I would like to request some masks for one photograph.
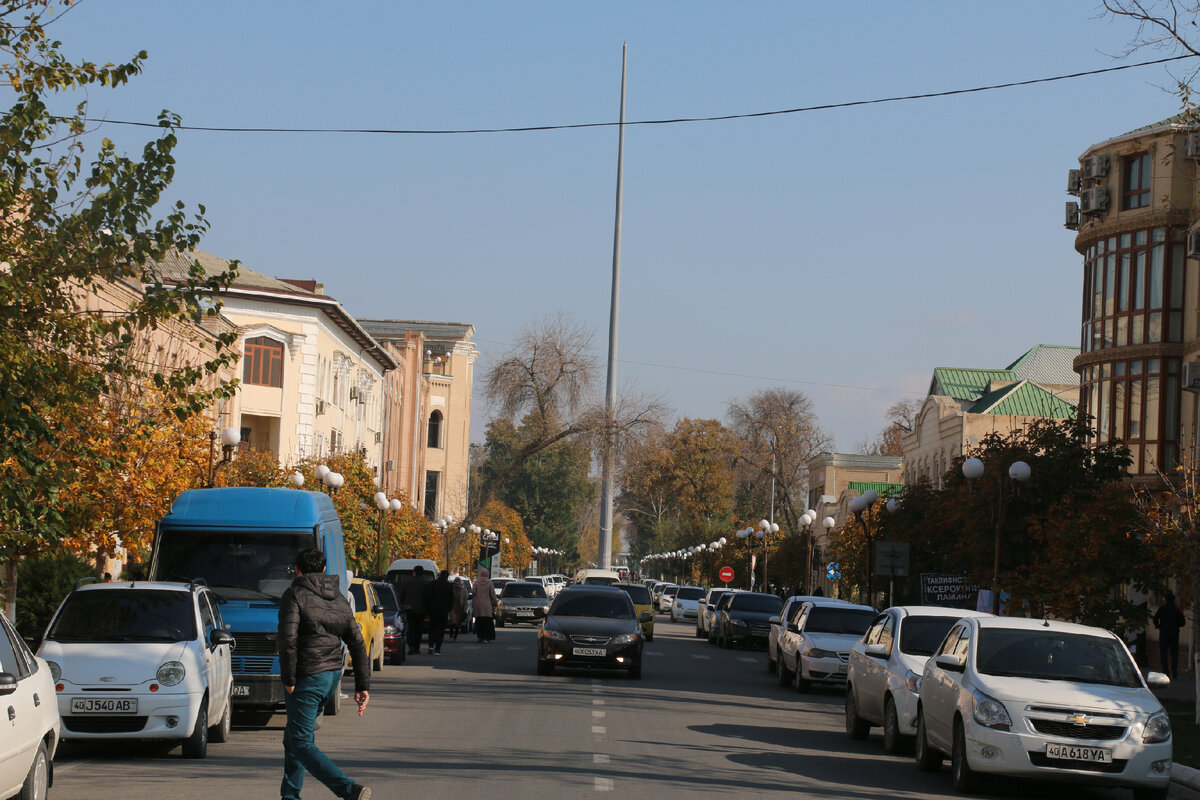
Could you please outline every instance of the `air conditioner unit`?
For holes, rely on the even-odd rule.
[[[349,401],[358,401],[360,398],[358,387],[351,387],[349,391]]]
[[[1083,178],[1087,180],[1103,178],[1107,176],[1110,164],[1110,160],[1108,155],[1096,155],[1085,159],[1083,170]]]
[[[1100,186],[1086,189],[1081,192],[1080,199],[1080,210],[1084,213],[1098,214],[1107,211],[1108,207],[1109,194],[1107,187]]]
[[[1187,237],[1187,257],[1190,258],[1200,259],[1200,227],[1189,231]]]
[[[1078,195],[1081,189],[1081,173],[1079,169],[1070,169],[1068,174],[1067,193],[1073,195]]]
[[[315,415],[319,416],[324,414],[326,410],[326,401],[321,399],[317,399],[315,405]]]
[[[1185,157],[1194,160],[1200,160],[1200,132],[1188,133],[1185,139],[1184,148]]]
[[[1185,361],[1183,364],[1183,388],[1185,391],[1200,392],[1200,361]]]
[[[374,432],[374,444],[380,444],[382,440],[382,436],[381,432]]]
[[[1078,202],[1066,202],[1065,215],[1065,219],[1064,226],[1068,229],[1073,230],[1077,230],[1079,226],[1079,216],[1080,210]]]

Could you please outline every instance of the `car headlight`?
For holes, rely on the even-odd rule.
[[[634,643],[640,638],[638,634],[634,633],[635,634],[626,634],[617,636],[611,640],[611,644],[616,645],[624,645]]]
[[[1144,729],[1143,738],[1143,743],[1158,743],[1167,741],[1171,735],[1171,728],[1168,713],[1164,710],[1160,710],[1148,719]]]
[[[558,641],[567,641],[567,636],[561,632],[553,629],[543,627],[539,632],[539,636]]]
[[[160,684],[167,686],[173,686],[178,684],[184,680],[186,673],[184,665],[178,661],[169,661],[160,666],[157,672],[156,677]]]
[[[831,658],[836,657],[836,652],[822,649],[814,646],[810,646],[805,649],[803,653],[806,656],[810,658]]]
[[[911,670],[908,670],[905,675],[904,680],[906,685],[910,692],[916,694],[920,694],[921,675],[918,674]]]
[[[739,619],[732,619],[729,623],[735,627],[744,628],[748,627],[748,623],[746,621]]]
[[[991,697],[977,690],[972,693],[972,715],[974,720],[982,726],[998,730],[1011,730],[1011,720],[1003,704]]]
[[[394,635],[398,633],[398,628],[394,625],[385,625],[385,635]]]
[[[61,666],[56,661],[47,661],[53,680],[56,682],[61,678],[62,672]]]

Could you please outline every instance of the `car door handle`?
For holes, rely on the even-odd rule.
[[[38,694],[34,692],[33,697],[34,706],[39,708],[40,704],[40,698]]]
[[[8,718],[10,722],[15,720],[16,716],[16,712],[14,706],[9,706],[7,710]]]

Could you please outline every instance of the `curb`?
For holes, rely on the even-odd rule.
[[[1195,799],[1200,800],[1200,770],[1175,763],[1171,767],[1170,786],[1170,796],[1190,800]]]

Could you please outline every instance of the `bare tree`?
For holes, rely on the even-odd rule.
[[[874,439],[865,438],[856,444],[855,452],[866,455],[903,456],[903,435],[913,429],[916,418],[925,398],[913,397],[897,401],[888,408],[885,414],[887,423]]]
[[[1197,19],[1200,15],[1200,3],[1195,0],[1102,0],[1102,5],[1107,15],[1113,18],[1131,20],[1136,26],[1136,30],[1124,52],[1116,55],[1123,58],[1143,49],[1157,50],[1173,54],[1200,56],[1200,42],[1188,40],[1190,36],[1200,40],[1200,30],[1197,26]],[[1176,83],[1176,90],[1190,109],[1190,85],[1200,71],[1200,67],[1196,67],[1183,76],[1171,75]]]

